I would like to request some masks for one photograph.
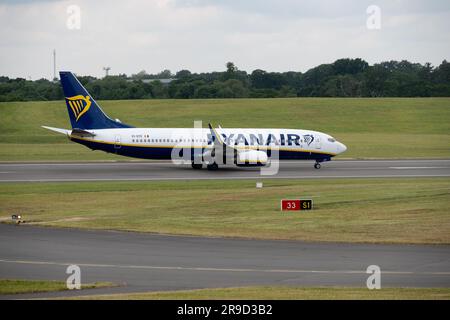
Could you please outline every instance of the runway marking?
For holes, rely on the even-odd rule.
[[[431,160],[425,159],[408,160],[340,160],[329,163],[321,172],[307,171],[303,172],[299,171],[293,172],[293,168],[305,168],[310,165],[309,160],[280,161],[280,172],[273,176],[261,176],[258,170],[249,170],[231,171],[225,170],[210,174],[204,171],[195,173],[187,170],[175,170],[177,166],[170,161],[116,162],[105,162],[37,163],[0,163],[0,174],[0,182],[59,182],[118,181],[161,181],[216,180],[289,179],[312,179],[369,178],[450,177],[450,159],[435,159]],[[73,170],[78,170],[82,173],[76,176],[64,174],[66,168]],[[43,173],[29,176],[28,172],[34,172],[36,167],[42,167]],[[164,169],[161,173],[157,172],[147,172],[145,168]],[[112,175],[108,172],[114,168],[120,171],[116,175]],[[21,175],[17,174],[17,168],[21,168]],[[92,167],[85,171],[81,167]],[[367,164],[366,167],[357,164],[359,163]],[[165,169],[173,166],[174,170]],[[132,168],[131,173],[125,168]],[[439,169],[442,171],[434,171],[430,169]],[[375,172],[385,173],[379,175]],[[274,164],[279,162],[274,160]],[[91,173],[95,171],[95,176]]]
[[[450,168],[450,167],[388,167],[391,169],[401,169],[399,170],[404,169],[441,169]]]
[[[164,161],[166,162],[140,162],[118,163],[95,163],[91,162],[85,163],[29,163],[15,164],[11,164],[1,163],[0,166],[18,166],[23,167],[30,166],[97,166],[118,165],[175,165],[171,162]]]
[[[182,271],[196,271],[219,272],[244,272],[255,273],[259,272],[266,273],[301,273],[324,274],[367,274],[365,270],[306,270],[284,269],[257,269],[235,268],[222,268],[200,267],[161,266],[131,265],[96,264],[72,262],[68,263],[45,261],[10,260],[1,259],[0,262],[7,263],[24,264],[45,265],[66,266],[74,264],[83,267],[113,268],[128,269],[159,270]],[[450,275],[450,272],[425,272],[403,271],[382,271],[382,274],[405,275]]]
[[[348,176],[271,176],[262,176],[258,175],[250,176],[225,176],[227,177],[220,176],[198,177],[161,177],[155,178],[147,177],[149,178],[141,177],[119,178],[85,178],[67,179],[63,178],[59,179],[8,179],[0,180],[0,182],[71,182],[94,181],[153,181],[176,180],[233,180],[237,179],[241,180],[262,179],[345,179],[372,178],[406,178],[429,177],[450,177],[450,174],[442,174],[438,175],[432,174],[411,174],[407,175],[401,174],[393,175],[370,175]]]
[[[61,163],[42,162],[40,163],[0,163],[0,166],[65,166],[91,166],[120,165],[118,166],[125,165],[123,166],[132,165],[174,165],[173,161],[167,160],[160,160],[162,161],[140,162],[83,162]],[[424,162],[450,162],[450,159],[418,159],[414,160],[335,160],[330,163],[341,163],[384,163],[407,162],[413,162],[417,163]],[[274,161],[274,163],[281,163],[282,165],[289,164],[310,164],[314,160],[285,160],[287,161],[278,162]]]

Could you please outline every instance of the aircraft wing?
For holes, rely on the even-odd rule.
[[[226,144],[220,135],[217,131],[217,130],[213,128],[211,124],[209,123],[208,125],[212,135],[214,138],[214,144],[218,144],[224,146],[222,145],[226,145]]]
[[[235,150],[237,150],[237,148],[233,145],[227,144],[227,143],[220,134],[217,130],[218,129],[213,128],[211,124],[209,123],[208,125],[211,133],[214,138],[213,144],[216,146],[217,145]],[[219,124],[219,129],[222,129],[220,125]]]
[[[219,156],[223,156],[222,150],[227,149],[232,149],[236,157],[236,163],[239,165],[259,166],[267,164],[268,160],[267,152],[262,150],[256,150],[248,148],[240,148],[235,145],[231,145],[227,144],[219,133],[208,123],[209,128],[214,139],[214,147],[210,154],[213,158]],[[219,152],[216,155],[216,149]],[[222,148],[217,148],[218,145]],[[222,128],[219,126],[220,130]]]

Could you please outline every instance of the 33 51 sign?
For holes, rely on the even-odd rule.
[[[281,211],[293,211],[308,210],[312,210],[313,206],[313,201],[310,199],[282,199],[281,202]]]

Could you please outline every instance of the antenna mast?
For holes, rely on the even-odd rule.
[[[56,51],[54,48],[53,53],[53,80],[56,80]]]
[[[109,74],[109,70],[112,68],[108,67],[103,67],[103,69],[105,72],[105,76],[106,78]]]

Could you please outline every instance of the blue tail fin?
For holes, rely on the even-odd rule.
[[[131,126],[122,123],[111,119],[106,115],[74,75],[70,72],[62,71],[64,72],[60,72],[60,78],[70,119],[71,123],[73,129],[96,129],[119,128],[130,128]]]

